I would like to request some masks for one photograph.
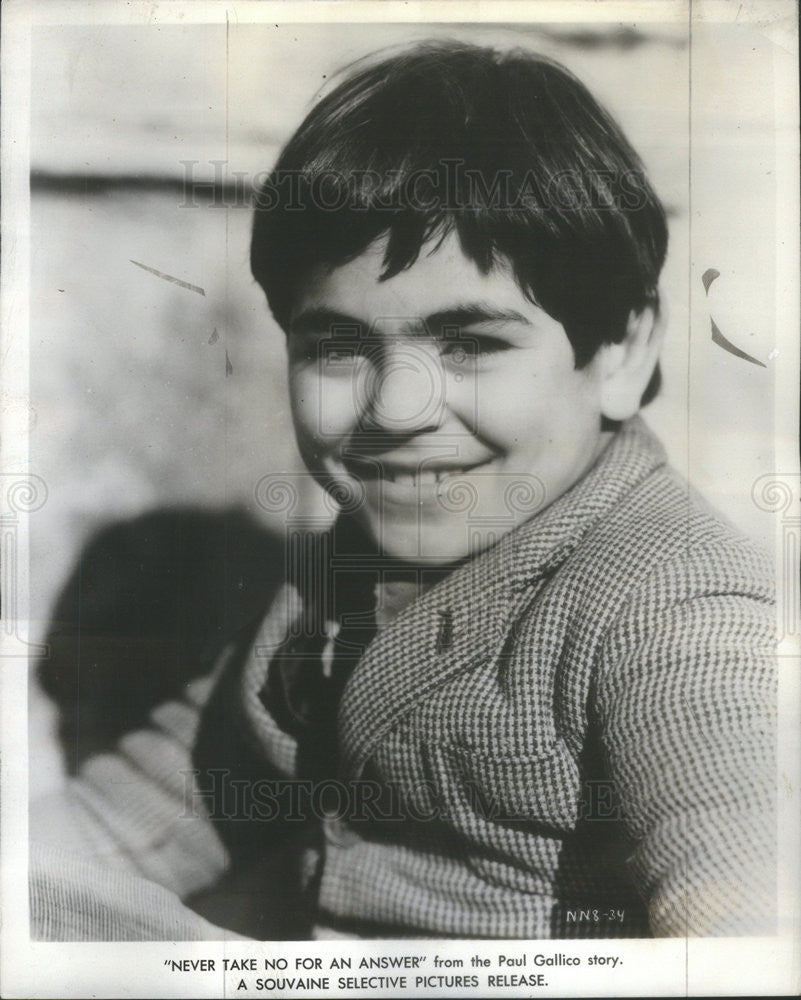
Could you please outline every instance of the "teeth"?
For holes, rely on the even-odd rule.
[[[441,484],[445,478],[465,475],[468,470],[460,468],[436,469],[425,469],[414,471],[404,471],[383,467],[382,476],[385,480],[408,488],[423,487],[429,487]]]

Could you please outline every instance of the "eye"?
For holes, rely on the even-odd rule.
[[[461,333],[459,337],[442,341],[440,351],[442,357],[449,364],[457,368],[475,364],[510,349],[511,345],[505,339],[483,334]]]
[[[361,325],[354,322],[340,322],[329,317],[327,313],[322,316],[303,316],[291,327],[289,341],[290,358],[293,362],[315,370],[320,373],[334,373],[351,369],[364,354],[365,339]]]
[[[358,353],[356,348],[328,342],[321,345],[320,358],[321,362],[326,366],[335,366],[351,364],[356,360]]]
[[[312,366],[322,372],[332,372],[351,369],[363,356],[364,352],[362,342],[352,339],[333,338],[327,335],[307,335],[290,342],[291,359],[304,365]]]
[[[370,352],[368,344],[362,340],[331,338],[326,338],[318,342],[316,349],[316,362],[319,369],[325,373],[332,374],[339,372],[348,372],[361,365]]]

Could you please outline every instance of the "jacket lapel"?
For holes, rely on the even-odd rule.
[[[344,771],[350,777],[356,777],[378,741],[423,698],[461,672],[465,673],[499,654],[508,630],[518,613],[517,602],[504,576],[493,572],[496,559],[475,561],[456,571],[403,611],[378,633],[355,668],[345,687],[339,712],[339,737]]]

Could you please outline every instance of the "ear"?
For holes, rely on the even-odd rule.
[[[658,360],[662,342],[664,325],[653,306],[647,306],[641,313],[630,313],[624,338],[621,343],[602,345],[599,360],[601,374],[600,400],[602,415],[612,421],[624,420],[639,412],[641,398],[649,382]]]

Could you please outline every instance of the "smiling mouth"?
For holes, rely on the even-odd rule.
[[[358,478],[364,480],[380,480],[402,486],[423,488],[438,485],[449,479],[466,475],[489,464],[489,459],[480,462],[458,466],[436,467],[422,467],[400,466],[377,460],[370,462],[347,462],[347,468]]]

